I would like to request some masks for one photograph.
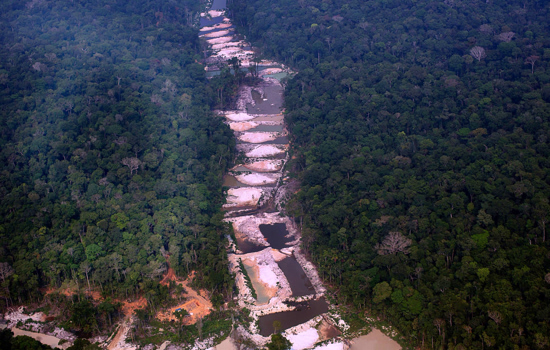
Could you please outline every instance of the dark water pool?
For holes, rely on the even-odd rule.
[[[288,137],[284,136],[280,137],[279,137],[274,140],[270,141],[264,142],[264,144],[288,144],[289,142]]]
[[[300,265],[294,257],[288,257],[278,262],[279,266],[285,275],[290,285],[292,292],[292,296],[295,297],[308,295],[316,293],[313,286]]]
[[[243,252],[244,254],[256,252],[260,251],[266,248],[265,246],[261,246],[251,242],[245,239],[239,238],[236,239],[236,244],[239,250]]]
[[[328,311],[328,305],[323,297],[322,299],[301,303],[297,306],[296,310],[271,314],[259,317],[260,334],[266,337],[274,333],[273,321],[279,321],[281,324],[281,331],[282,331],[308,321],[313,318]]]
[[[281,249],[287,247],[287,243],[292,241],[295,239],[292,237],[286,237],[289,233],[286,228],[286,224],[282,223],[277,223],[269,225],[262,224],[258,226],[261,232],[267,240],[271,247],[277,249]]]
[[[224,17],[222,16],[218,16],[220,17],[215,17],[211,19],[209,19],[202,17],[200,19],[200,27],[211,26],[223,22]]]
[[[236,179],[236,177],[229,175],[225,174],[223,178],[223,186],[230,187],[230,188],[241,187],[250,187],[250,185],[247,185],[242,183]]]
[[[266,132],[282,132],[283,130],[283,125],[269,125],[261,124],[256,127],[248,130],[246,131],[255,132],[259,131]]]
[[[252,96],[255,102],[255,106],[247,105],[247,112],[253,114],[277,114],[281,111],[283,103],[283,91],[281,86],[274,85],[264,87],[264,97],[267,101],[264,101],[260,94],[254,90],[252,92]]]
[[[212,5],[210,9],[213,10],[221,10],[226,8],[226,4],[227,0],[214,0]]]

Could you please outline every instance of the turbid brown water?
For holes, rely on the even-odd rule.
[[[226,174],[223,178],[223,186],[230,187],[249,187],[251,186],[242,183],[237,180],[234,176]]]
[[[292,292],[292,296],[295,297],[313,294],[315,291],[310,281],[299,264],[294,257],[288,257],[278,262],[279,266],[285,275],[290,285]]]
[[[236,241],[237,245],[237,248],[245,254],[256,252],[260,251],[266,248],[265,246],[258,245],[254,243],[244,239],[237,237]]]
[[[286,227],[286,224],[282,223],[277,223],[269,225],[263,224],[258,226],[261,232],[271,246],[276,249],[281,249],[287,247],[287,243],[292,241],[295,239],[292,237],[286,237],[289,233]]]
[[[270,297],[269,292],[265,285],[260,281],[257,271],[253,266],[249,266],[245,264],[245,268],[249,276],[254,289],[256,291],[257,297],[256,299],[258,304],[264,304],[270,301]]]
[[[304,303],[295,310],[271,314],[259,317],[259,322],[260,334],[266,337],[274,333],[273,321],[279,321],[281,325],[280,331],[296,326],[328,311],[328,305],[323,297],[318,300],[314,300]]]

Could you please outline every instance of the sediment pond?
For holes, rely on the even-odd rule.
[[[273,325],[273,321],[279,321],[281,325],[280,331],[296,326],[328,311],[328,305],[324,298],[317,299],[302,303],[295,310],[283,312],[275,313],[259,317],[260,334],[266,337],[271,335],[275,331]]]
[[[295,239],[292,237],[288,237],[289,233],[284,223],[275,223],[270,225],[264,224],[258,225],[261,232],[271,246],[276,249],[281,249],[287,247],[289,242],[293,241]]]
[[[285,275],[290,285],[292,292],[292,296],[296,297],[308,295],[315,293],[315,291],[310,281],[307,277],[299,263],[298,263],[294,257],[288,257],[280,261],[278,261],[278,265]]]

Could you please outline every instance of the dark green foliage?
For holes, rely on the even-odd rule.
[[[296,166],[303,184],[294,201],[285,207],[303,224],[303,244],[327,281],[337,287],[342,301],[390,320],[412,344],[427,347],[503,348],[548,348],[549,340],[550,261],[547,228],[550,217],[550,146],[550,106],[548,98],[550,51],[549,5],[547,1],[357,1],[341,0],[316,2],[278,0],[273,2],[234,0],[232,7],[236,23],[265,53],[297,68],[299,73],[286,85],[286,118],[292,132]],[[470,51],[477,46],[484,48],[486,57],[473,58]],[[389,232],[398,232],[397,241],[391,241]],[[511,41],[505,38],[509,32],[515,33]]]
[[[257,299],[257,294],[254,288],[247,270],[246,269],[240,258],[239,260],[239,267],[244,276],[244,277],[246,284],[251,291],[252,297],[255,299]]]
[[[292,345],[291,342],[279,333],[276,333],[271,335],[271,340],[267,345],[267,349],[270,350],[286,350],[290,349]]]
[[[2,305],[38,299],[41,288],[72,280],[82,287],[100,289],[104,296],[133,297],[142,293],[155,308],[168,297],[167,289],[157,284],[169,265],[181,276],[196,269],[200,286],[224,295],[232,290],[232,279],[228,272],[224,240],[227,229],[219,210],[224,199],[220,180],[233,154],[234,142],[232,132],[210,109],[218,103],[215,91],[205,78],[204,67],[198,63],[201,57],[197,30],[190,26],[201,5],[195,1],[161,2],[145,0],[133,1],[62,1],[34,2],[3,1],[0,5],[0,150],[0,262],[7,262],[15,271],[2,282]],[[112,305],[111,301],[96,310],[106,324],[112,323]]]

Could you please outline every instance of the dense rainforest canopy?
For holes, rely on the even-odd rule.
[[[263,52],[296,68],[300,72],[286,85],[286,117],[292,133],[297,167],[300,171],[301,189],[287,209],[303,224],[303,243],[327,281],[338,288],[343,301],[386,318],[414,344],[427,348],[472,349],[546,349],[550,343],[550,255],[547,228],[550,218],[550,7],[548,1],[412,0],[298,0],[233,0],[230,4],[234,21]]]
[[[22,1],[8,0],[0,2],[0,275],[2,308],[15,303],[38,300],[43,291],[69,281],[85,288],[91,287],[113,297],[143,295],[154,305],[162,296],[158,282],[169,265],[182,277],[196,269],[200,285],[219,296],[232,290],[232,279],[228,271],[224,240],[226,231],[220,210],[224,198],[220,180],[233,154],[234,142],[232,132],[211,110],[217,102],[218,93],[206,80],[197,28],[192,27],[198,20],[200,1],[102,1],[42,0]],[[227,88],[232,84],[216,82]],[[224,298],[214,298],[218,304]]]

